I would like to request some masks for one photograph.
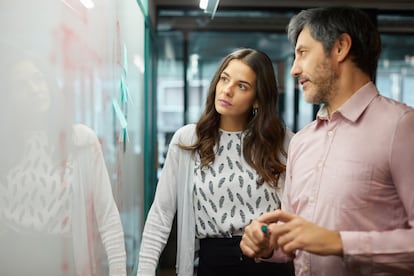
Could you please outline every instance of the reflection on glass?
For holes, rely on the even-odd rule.
[[[65,98],[53,80],[52,70],[47,70],[47,65],[15,47],[1,45],[1,76],[0,87],[2,94],[0,113],[2,132],[0,143],[2,155],[0,161],[0,275],[96,275],[104,275],[110,271],[112,275],[126,275],[126,259],[123,230],[118,210],[113,197],[110,182],[99,142],[94,132],[88,126],[71,123],[69,110],[65,109]],[[104,267],[101,263],[107,263],[109,267]],[[102,261],[107,255],[107,262]]]

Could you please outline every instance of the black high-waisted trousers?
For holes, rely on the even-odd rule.
[[[210,238],[200,239],[199,264],[197,270],[197,276],[230,276],[234,275],[241,276],[294,276],[293,262],[285,263],[257,262],[253,259],[243,255],[240,248],[241,237],[234,237],[232,238]]]

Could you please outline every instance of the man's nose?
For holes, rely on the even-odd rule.
[[[299,76],[299,75],[301,72],[300,66],[298,64],[296,58],[293,63],[291,68],[290,73],[293,77],[295,77]]]

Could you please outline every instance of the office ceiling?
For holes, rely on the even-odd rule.
[[[305,8],[338,5],[349,5],[375,12],[376,11],[398,17],[390,20],[383,18],[378,24],[381,33],[393,33],[414,34],[414,5],[414,0],[321,0],[317,1],[311,0],[220,0],[216,14],[213,18],[198,8],[199,0],[149,0],[150,12],[155,27],[158,31],[171,32],[177,31],[182,34],[191,34],[187,37],[177,36],[168,37],[169,42],[173,47],[176,58],[182,58],[183,51],[178,45],[182,45],[182,39],[190,39],[188,52],[201,54],[206,60],[210,57],[213,59],[227,54],[231,48],[240,45],[246,45],[264,50],[273,58],[277,59],[287,54],[291,49],[278,48],[278,45],[284,45],[279,41],[286,38],[277,34],[285,33],[286,26],[291,16],[300,10]],[[402,50],[414,49],[414,35],[412,39],[402,42],[396,40],[396,47],[404,46]],[[259,33],[269,33],[265,37]],[[161,48],[160,55],[164,54]]]
[[[304,8],[323,6],[344,5],[349,5],[368,10],[377,10],[391,13],[414,14],[414,0],[318,0],[320,1],[311,0],[219,0],[217,12],[213,20],[209,14],[205,14],[198,8],[199,0],[150,0],[151,4],[155,12],[154,16],[157,26],[166,27],[167,24],[171,29],[190,30],[269,30],[273,31],[281,26],[285,27],[284,24],[286,20],[273,16],[268,16],[257,12],[276,12],[291,11],[295,12]],[[236,17],[232,11],[239,11],[250,12],[250,14],[242,17]],[[160,17],[159,11],[171,11],[171,13]]]
[[[414,11],[414,0],[336,0],[220,0],[219,2],[218,9],[267,9],[290,8],[304,8],[320,6],[344,5],[349,5],[367,9],[395,10],[406,11]],[[150,0],[150,4],[157,8],[176,8],[185,9],[198,8],[199,0]]]

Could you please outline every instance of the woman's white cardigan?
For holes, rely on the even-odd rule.
[[[194,156],[191,151],[183,150],[178,147],[179,142],[186,145],[194,144],[196,137],[195,128],[196,124],[189,124],[178,129],[171,140],[162,172],[159,179],[155,196],[153,203],[148,214],[144,229],[138,263],[138,269],[137,276],[155,276],[160,255],[166,244],[169,236],[175,214],[177,214],[177,253],[176,268],[178,276],[192,276],[194,273],[194,258],[196,245],[195,232],[195,225],[193,203],[193,194]],[[293,133],[289,132],[286,140],[289,141]]]

